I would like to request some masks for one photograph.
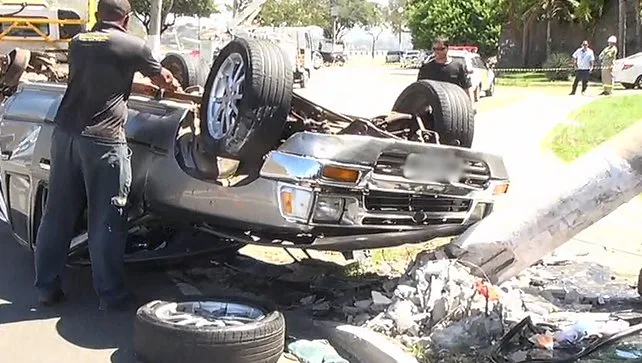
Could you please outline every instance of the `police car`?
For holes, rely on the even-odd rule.
[[[448,47],[448,55],[452,58],[465,62],[474,92],[475,101],[478,101],[483,91],[485,96],[489,97],[494,94],[495,82],[495,75],[493,70],[482,60],[481,56],[477,52],[479,47],[473,46],[454,46],[452,45]],[[431,60],[432,56],[425,61],[427,62]]]

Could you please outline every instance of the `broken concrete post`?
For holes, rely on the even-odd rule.
[[[448,247],[455,256],[478,267],[495,283],[501,283],[515,276],[578,234],[642,192],[642,122],[638,122],[564,169],[562,173],[548,173],[544,170],[537,174],[539,182],[525,195],[513,195],[505,208],[497,211],[467,231]]]

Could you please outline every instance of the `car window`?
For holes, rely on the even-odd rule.
[[[473,57],[472,59],[472,63],[474,67],[484,69],[486,69],[486,65],[485,64],[480,57]]]

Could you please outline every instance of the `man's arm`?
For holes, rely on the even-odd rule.
[[[578,62],[578,54],[579,50],[576,50],[572,55],[572,60],[574,69],[575,67],[576,69],[578,65],[577,60]]]
[[[150,78],[153,84],[161,88],[174,91],[180,89],[178,82],[173,76],[171,72],[161,66],[160,62],[153,57],[151,50],[148,45],[143,45],[138,58],[137,70],[146,77]]]
[[[464,85],[464,88],[470,99],[473,106],[473,108],[475,104],[474,99],[474,89],[473,91],[471,80],[469,76],[467,67],[465,63],[466,62],[462,62],[460,68],[460,72],[459,76],[460,80],[460,84]]]
[[[423,63],[419,69],[417,80],[429,79],[430,75],[430,68],[429,63]]]

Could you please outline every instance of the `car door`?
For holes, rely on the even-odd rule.
[[[476,68],[480,75],[481,91],[487,90],[490,86],[488,76],[488,70],[485,64],[479,56],[475,56],[473,59],[475,69]]]
[[[62,97],[62,92],[49,92],[43,91],[42,85],[34,84],[25,87],[13,95],[6,103],[2,112],[2,118],[0,122],[0,171],[4,201],[6,205],[7,217],[13,233],[19,241],[27,245],[32,245],[35,234],[34,212],[38,210],[37,194],[41,189],[48,177],[49,152],[48,147],[53,127],[51,121]]]

